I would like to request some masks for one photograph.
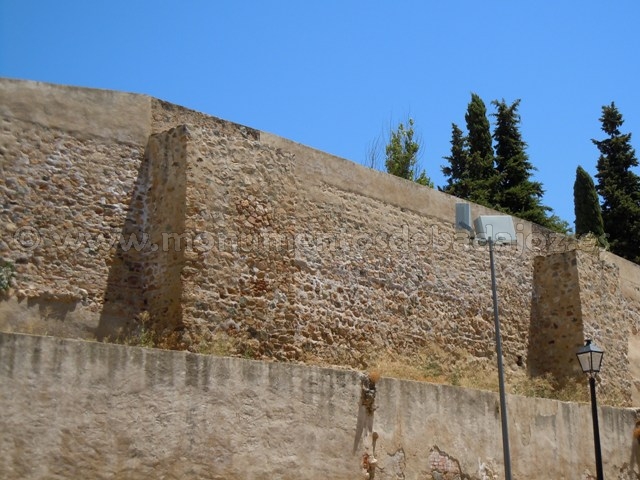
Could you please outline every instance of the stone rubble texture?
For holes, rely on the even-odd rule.
[[[176,333],[178,347],[195,351],[222,332],[234,338],[235,353],[264,360],[322,363],[364,369],[379,352],[416,356],[433,344],[449,352],[462,351],[490,366],[496,364],[488,248],[471,242],[454,229],[455,198],[266,133],[141,95],[0,79],[1,228],[0,257],[15,263],[17,275],[12,289],[0,299],[0,330],[99,340],[122,340],[146,318],[158,329]],[[574,350],[590,337],[607,352],[598,394],[630,407],[640,402],[640,272],[637,266],[605,252],[515,218],[517,245],[495,247],[504,362],[511,373],[532,376],[550,374],[561,380],[579,375]],[[497,212],[472,204],[473,217]]]

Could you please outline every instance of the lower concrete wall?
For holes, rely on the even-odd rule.
[[[349,479],[362,478],[360,460],[363,450],[352,451],[357,421],[361,374],[352,371],[208,356],[50,337],[2,333],[0,339],[0,476],[5,479],[121,478],[212,479]],[[503,479],[502,446],[498,397],[495,393],[383,378],[378,382],[374,429],[379,435],[375,453],[379,461],[375,479]],[[590,406],[511,396],[507,398],[513,479],[589,479],[594,472]],[[628,473],[633,453],[632,431],[635,420],[634,410],[603,407],[599,412],[605,474],[608,479],[640,478]]]

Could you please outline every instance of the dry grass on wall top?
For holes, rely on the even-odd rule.
[[[449,346],[443,347],[435,343],[428,343],[417,351],[399,352],[388,349],[377,349],[371,346],[363,351],[355,351],[346,347],[332,350],[331,356],[301,349],[295,358],[278,357],[282,352],[264,352],[264,343],[258,338],[250,338],[236,328],[210,330],[209,325],[189,325],[181,331],[157,331],[153,320],[146,311],[136,316],[134,329],[126,336],[119,337],[115,342],[146,347],[189,351],[201,354],[271,361],[289,361],[303,364],[352,369],[362,371],[374,369],[386,377],[460,386],[466,388],[498,392],[498,378],[495,354],[490,354],[485,357],[476,357],[463,350]],[[572,402],[589,402],[588,382],[585,377],[579,374],[574,378],[564,379],[562,383],[550,374],[532,378],[528,376],[526,368],[509,365],[505,371],[507,393],[528,397],[546,398]],[[610,382],[598,389],[600,404],[622,407],[630,406],[622,391]]]
[[[476,358],[460,350],[448,352],[433,344],[419,355],[405,356],[386,351],[371,359],[370,368],[374,369],[386,377],[453,385],[465,388],[499,392],[497,368],[495,356],[488,358]],[[588,382],[585,376],[579,375],[560,381],[551,374],[534,377],[527,376],[526,369],[510,369],[505,372],[505,385],[508,394],[537,398],[545,398],[568,402],[579,402],[586,403],[590,402]],[[629,401],[619,386],[608,384],[605,388],[601,388],[598,393],[599,404],[620,407],[630,407]]]
[[[126,332],[122,331],[109,339],[113,343],[150,348],[157,348],[167,350],[187,350],[186,345],[181,339],[181,334],[177,331],[161,330],[158,325],[147,311],[142,311],[134,318],[133,327],[130,331]]]
[[[462,351],[447,352],[433,345],[428,351],[417,356],[400,356],[387,351],[376,358],[372,366],[384,376],[405,379],[452,385],[467,388],[499,392],[497,369],[494,358],[479,358],[473,357]],[[580,382],[583,378],[578,378],[574,381],[561,385],[550,375],[533,378],[529,377],[524,370],[513,370],[505,373],[505,382],[508,394],[554,399],[563,401],[584,402],[588,401],[588,392]]]
[[[448,351],[433,343],[418,354],[407,355],[399,354],[387,349],[361,353],[358,357],[358,365],[349,365],[349,359],[337,358],[330,362],[309,353],[298,359],[296,363],[328,367],[375,371],[384,377],[451,385],[465,388],[499,392],[497,369],[494,357],[476,358],[461,350]],[[153,327],[154,323],[146,311],[136,316],[137,327],[127,335],[117,337],[113,342],[127,345],[172,350],[187,350],[198,354],[272,361],[273,357],[266,359],[259,354],[259,341],[254,339],[247,340],[225,331],[212,332],[207,328],[191,329],[181,332],[157,332]],[[505,372],[506,393],[528,397],[552,399],[569,402],[589,402],[588,381],[581,375],[561,383],[550,374],[530,378],[523,369],[512,369]],[[599,392],[599,403],[603,405],[630,407],[622,391],[611,385]]]
[[[331,362],[305,351],[296,362],[311,365],[375,371],[386,377],[458,386],[465,388],[499,392],[496,356],[477,358],[459,349],[445,349],[435,344],[429,344],[420,353],[402,354],[386,349],[361,352],[357,356],[357,365],[353,365],[353,358],[336,358]],[[265,360],[259,353],[260,345],[257,339],[244,339],[231,332],[222,331],[212,332],[207,327],[197,328],[191,327],[180,332],[172,331],[157,332],[153,320],[147,312],[141,312],[135,319],[136,327],[126,336],[117,337],[115,343],[154,348],[177,350],[188,350],[195,353],[218,356]],[[580,375],[560,383],[556,378],[549,374],[532,378],[528,376],[524,367],[505,371],[505,382],[507,393],[521,396],[553,399],[570,402],[589,402],[588,381]],[[623,407],[629,406],[622,392],[611,386],[598,392],[600,404]]]

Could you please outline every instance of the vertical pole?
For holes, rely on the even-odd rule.
[[[600,440],[598,416],[595,383],[595,375],[591,374],[589,377],[590,390],[591,396],[592,416],[593,422],[594,440],[595,450],[596,466],[597,480],[604,480],[603,471]]]
[[[493,241],[491,236],[488,240],[489,244],[490,261],[492,285],[493,305],[497,356],[499,380],[500,407],[501,415],[504,465],[505,471],[505,480],[511,480],[511,468],[507,417],[507,413],[504,378],[503,359],[502,351],[498,304],[494,258]]]

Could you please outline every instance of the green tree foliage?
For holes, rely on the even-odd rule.
[[[385,165],[388,173],[409,180],[414,181],[422,185],[433,187],[433,183],[426,174],[424,170],[418,173],[417,168],[418,154],[420,147],[419,142],[415,139],[414,124],[414,120],[409,117],[406,128],[402,121],[396,130],[391,130],[389,141],[385,149]]]
[[[564,234],[569,234],[571,231],[571,229],[568,221],[564,220],[555,214],[551,214],[553,215],[548,216],[545,222],[545,227],[553,231]]]
[[[449,161],[448,166],[443,166],[442,171],[447,179],[447,185],[441,190],[451,195],[464,199],[469,199],[471,194],[471,185],[468,167],[468,161],[467,140],[462,130],[454,123],[452,123],[451,155],[443,158]]]
[[[496,108],[496,123],[493,137],[496,144],[496,156],[495,160],[498,179],[493,199],[496,208],[502,211],[547,227],[553,227],[547,215],[552,209],[542,205],[541,201],[544,191],[541,183],[530,179],[532,173],[535,169],[529,160],[526,150],[527,145],[523,140],[519,129],[520,117],[518,113],[519,99],[509,105],[504,100],[491,102]]]
[[[478,165],[484,168],[484,173],[489,175],[493,165],[493,157],[492,138],[490,130],[490,123],[487,116],[486,106],[482,99],[476,94],[472,93],[471,101],[468,105],[465,117],[468,134],[468,143],[470,156],[476,156],[480,161]]]
[[[576,172],[576,178],[574,184],[574,201],[575,223],[575,234],[579,236],[591,233],[599,239],[604,240],[604,231],[603,220],[599,200],[593,180],[589,173],[580,166],[578,166]]]
[[[422,170],[420,174],[416,177],[414,179],[415,182],[423,186],[427,186],[431,188],[434,188],[434,184],[432,180],[426,175],[426,171]]]
[[[522,139],[519,128],[520,118],[518,112],[519,100],[508,106],[504,101],[494,101],[496,123],[492,137],[484,102],[477,94],[473,94],[465,115],[468,133],[466,137],[456,124],[452,124],[451,155],[444,157],[449,164],[441,168],[448,182],[441,190],[447,193],[534,222],[557,232],[566,233],[570,230],[569,223],[550,213],[552,209],[541,204],[541,199],[544,192],[541,183],[530,180],[531,174],[535,169],[529,160],[526,151],[526,144]],[[495,139],[495,156],[492,144]]]
[[[495,181],[494,160],[490,127],[485,104],[477,94],[472,93],[465,117],[468,134],[466,141],[468,147],[467,160],[468,182],[470,190],[468,200],[491,207],[492,193]]]
[[[611,252],[636,263],[640,263],[640,200],[640,177],[632,171],[632,167],[638,167],[638,161],[630,142],[631,133],[624,134],[619,130],[625,121],[613,102],[602,107],[601,128],[608,137],[603,140],[591,140],[598,149],[600,154],[597,164],[597,181],[596,190],[603,200],[602,207],[602,214],[604,229],[609,237]]]
[[[477,94],[473,93],[465,114],[465,118],[468,134],[465,138],[463,131],[455,124],[452,124],[451,152],[450,156],[444,157],[450,164],[441,168],[447,178],[447,184],[442,190],[449,194],[487,206],[491,206],[492,190],[495,183],[495,174],[491,132],[485,104]]]
[[[11,287],[12,279],[15,278],[15,268],[13,263],[0,258],[0,293],[7,291]]]

